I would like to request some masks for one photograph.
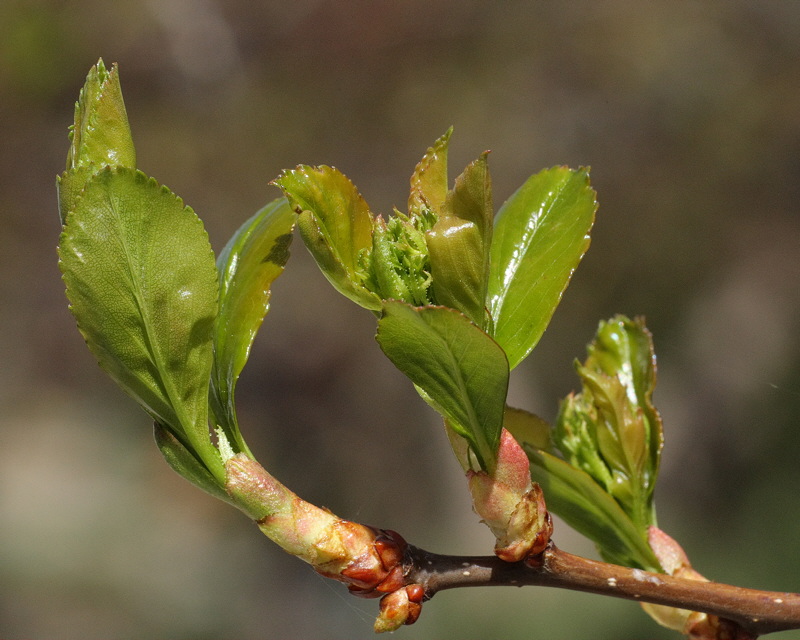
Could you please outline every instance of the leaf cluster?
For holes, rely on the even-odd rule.
[[[324,275],[342,294],[378,315],[377,339],[385,354],[416,386],[422,397],[442,415],[451,429],[468,443],[470,455],[462,463],[489,471],[494,468],[504,414],[509,372],[531,352],[543,333],[575,268],[586,250],[597,204],[586,171],[555,167],[531,177],[494,215],[488,153],[481,154],[449,185],[447,160],[451,129],[429,148],[411,175],[407,214],[396,211],[388,220],[373,213],[354,185],[335,168],[302,166],[282,174],[275,182],[283,191],[297,214],[300,234]]]
[[[100,365],[153,418],[157,444],[170,465],[188,480],[227,501],[225,461],[238,453],[254,458],[241,433],[235,407],[235,388],[270,303],[270,287],[286,266],[294,225],[325,276],[338,291],[377,316],[377,340],[385,355],[412,381],[422,398],[442,415],[456,456],[467,471],[494,474],[503,427],[526,446],[532,478],[542,485],[551,508],[598,545],[606,559],[657,571],[661,568],[647,541],[647,528],[656,523],[653,495],[663,437],[660,419],[652,403],[656,367],[651,338],[641,321],[618,317],[601,324],[584,363],[575,366],[584,388],[564,400],[554,428],[532,414],[506,406],[509,374],[537,345],[588,245],[597,205],[586,169],[550,168],[533,175],[494,212],[488,152],[471,162],[450,186],[447,161],[451,129],[429,148],[411,175],[407,210],[385,218],[374,213],[349,179],[334,167],[301,165],[273,181],[285,193],[247,220],[215,259],[200,218],[180,198],[136,168],[136,157],[116,68],[106,69],[101,60],[90,72],[76,108],[65,172],[58,179],[62,234],[58,253],[70,304],[80,330]]]
[[[59,205],[64,226],[59,247],[59,257],[71,310],[89,347],[104,370],[145,409],[155,422],[156,441],[168,462],[184,477],[216,496],[226,500],[224,458],[239,452],[251,455],[239,431],[234,404],[234,389],[257,331],[269,306],[269,287],[286,265],[294,218],[285,200],[278,198],[243,224],[216,260],[198,215],[165,187],[135,168],[135,153],[122,98],[116,65],[108,71],[101,60],[90,72],[78,102],[65,173],[59,177]]]

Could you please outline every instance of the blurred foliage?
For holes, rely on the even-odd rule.
[[[464,0],[388,2],[159,0],[111,3],[94,0],[6,0],[0,4],[0,262],[3,438],[0,454],[0,582],[0,636],[260,638],[267,620],[278,637],[366,637],[372,610],[321,581],[309,580],[307,567],[267,545],[257,530],[173,475],[143,432],[140,414],[104,378],[72,327],[53,255],[58,235],[52,181],[61,169],[74,92],[97,57],[121,63],[140,167],[163,180],[203,216],[217,251],[249,215],[279,194],[266,183],[296,163],[329,164],[344,170],[382,213],[408,198],[404,179],[426,145],[452,124],[459,133],[450,153],[453,166],[465,166],[476,149],[490,148],[496,200],[501,203],[531,172],[552,164],[590,165],[601,206],[591,249],[533,357],[513,372],[510,402],[552,419],[559,399],[576,386],[571,360],[582,353],[599,320],[618,312],[646,316],[660,357],[657,402],[664,419],[666,440],[660,473],[659,524],[682,542],[698,570],[711,578],[765,588],[797,590],[800,379],[800,215],[800,84],[800,4],[777,1],[540,3]],[[273,294],[272,308],[236,396],[250,446],[293,489],[343,515],[396,529],[431,550],[480,554],[492,541],[468,509],[457,464],[447,465],[445,438],[424,448],[436,419],[384,359],[373,339],[374,321],[338,299],[302,250],[297,250]],[[579,594],[499,589],[443,593],[405,637],[522,637],[535,619],[547,637],[664,637],[634,605]],[[379,496],[399,481],[406,487],[407,509],[387,513]],[[554,536],[562,548],[591,554],[559,523]],[[231,595],[224,608],[203,587],[211,578]],[[358,427],[367,425],[373,450],[354,449]],[[297,602],[315,602],[320,616],[298,612]],[[615,626],[599,630],[593,610]]]

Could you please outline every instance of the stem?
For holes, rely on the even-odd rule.
[[[736,623],[753,639],[764,633],[800,628],[800,594],[754,590],[719,583],[688,580],[590,560],[561,551],[551,543],[534,566],[522,562],[508,563],[492,556],[451,556],[435,554],[410,546],[407,558],[411,565],[407,570],[405,582],[423,585],[427,599],[443,589],[473,586],[546,586],[581,591],[642,602],[648,602],[708,613]]]

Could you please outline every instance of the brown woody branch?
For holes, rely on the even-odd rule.
[[[473,586],[541,586],[562,588],[704,612],[735,623],[745,633],[731,637],[757,638],[760,634],[800,628],[800,594],[754,590],[718,583],[682,579],[590,560],[564,552],[551,543],[535,562],[528,561],[509,563],[492,556],[450,556],[436,554],[411,546],[407,550],[405,583],[422,585],[427,600],[440,590]]]

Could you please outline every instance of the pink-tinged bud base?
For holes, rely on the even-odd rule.
[[[665,627],[682,632],[691,640],[713,640],[730,637],[726,622],[715,616],[673,607],[643,603],[642,607],[655,621]],[[691,580],[707,582],[706,578],[693,569],[685,552],[675,540],[657,527],[651,526],[648,530],[648,542],[665,572],[675,577]]]
[[[351,593],[360,597],[371,598],[382,597],[381,615],[376,623],[376,630],[389,630],[404,624],[410,624],[418,618],[424,593],[418,585],[407,587],[405,583],[404,561],[407,544],[400,534],[393,531],[376,529],[339,518],[326,510],[304,501],[274,478],[255,461],[241,453],[226,461],[227,480],[226,489],[239,508],[255,520],[262,532],[289,553],[309,563],[321,575],[346,583]]]
[[[541,553],[548,544],[552,531],[552,521],[546,507],[543,494],[539,485],[531,482],[528,459],[522,448],[508,431],[503,429],[501,436],[496,468],[492,475],[483,471],[467,473],[474,508],[496,537],[495,555],[508,562],[517,562],[531,555]]]

